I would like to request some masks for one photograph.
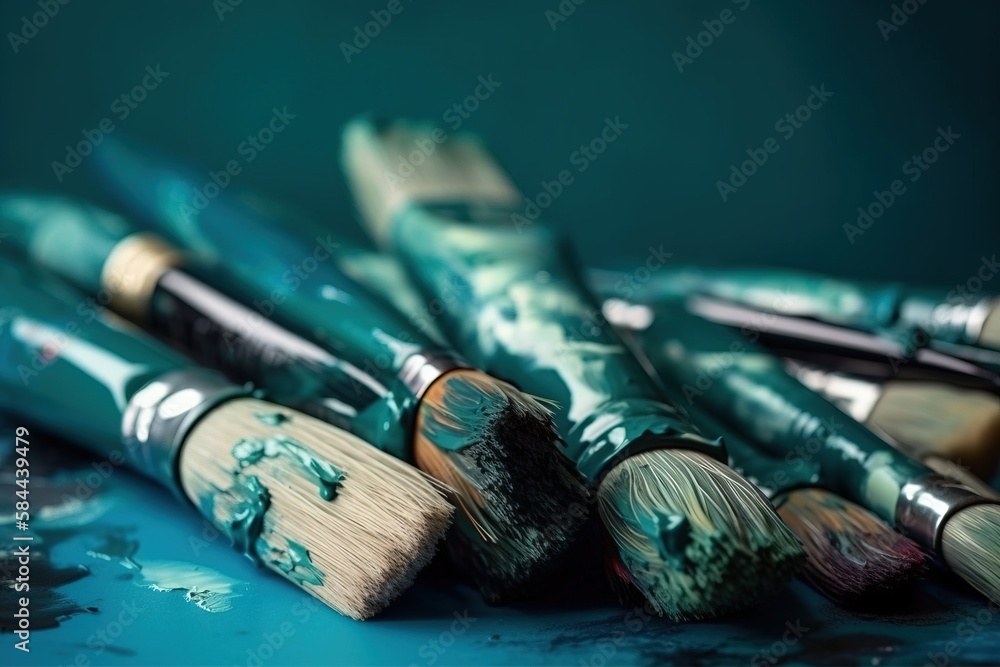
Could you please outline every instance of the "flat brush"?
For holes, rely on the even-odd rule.
[[[190,502],[254,563],[268,568],[345,615],[361,620],[373,616],[410,585],[417,572],[428,562],[451,522],[452,510],[437,487],[421,473],[347,433],[305,415],[255,398],[248,387],[235,385],[216,373],[196,366],[101,310],[81,315],[83,296],[7,257],[0,266],[0,411],[63,437],[102,456],[123,454],[129,465]]]
[[[646,326],[630,333],[641,346],[659,376],[678,385],[688,401],[699,404],[747,435],[762,453],[784,458],[795,471],[811,468],[814,483],[868,509],[938,557],[941,562],[994,602],[1000,602],[1000,503],[984,497],[903,454],[836,407],[786,373],[781,360],[730,328],[692,316],[682,304],[661,303]]]
[[[688,266],[684,267],[665,267],[644,285],[628,285],[637,300],[668,298],[694,294],[714,297],[769,312],[776,311],[785,315],[810,318],[874,333],[919,329],[935,341],[947,344],[980,346],[1000,351],[1000,296],[981,293],[982,281],[978,290],[971,293],[958,285],[954,291],[919,289],[893,283],[863,283],[800,272],[763,269],[719,269]]]
[[[454,490],[452,498],[461,511],[447,546],[458,563],[469,571],[487,598],[496,602],[529,593],[529,583],[562,555],[584,521],[585,510],[566,515],[566,507],[586,508],[586,492],[558,447],[558,437],[548,408],[503,382],[475,370],[449,350],[421,336],[390,307],[339,271],[329,257],[336,244],[324,236],[322,255],[284,231],[278,220],[265,219],[235,199],[216,199],[196,220],[202,250],[209,246],[226,255],[226,269],[185,256],[150,233],[138,233],[123,219],[70,200],[8,197],[0,202],[0,220],[18,220],[21,212],[30,211],[31,222],[7,222],[13,240],[40,263],[70,279],[88,293],[107,295],[112,309],[155,332],[205,364],[224,370],[233,378],[266,387],[275,400],[346,428],[382,449],[416,465]],[[79,237],[90,255],[82,267],[79,250],[47,242],[65,236]],[[141,180],[146,176],[179,188],[182,176],[148,175],[139,164],[126,177]],[[158,226],[170,229],[172,217],[155,217]],[[309,274],[293,273],[298,266]]]
[[[452,135],[444,144],[434,144],[430,127],[399,122],[382,124],[361,120],[345,130],[343,164],[365,224],[379,242],[394,249],[426,299],[439,306],[441,327],[458,349],[482,367],[556,403],[556,418],[572,459],[596,491],[603,527],[640,590],[660,613],[678,619],[709,617],[748,606],[786,583],[803,555],[800,546],[759,491],[725,465],[726,453],[720,440],[703,437],[661,394],[616,334],[593,317],[600,309],[582,286],[566,242],[540,221],[517,230],[510,218],[522,203],[520,195],[479,142],[469,136]],[[415,148],[429,140],[436,150],[405,179],[393,171]]]
[[[855,419],[909,448],[909,453],[939,472],[946,468],[953,477],[957,470],[963,484],[976,487],[981,494],[989,488],[981,481],[995,474],[1000,456],[1000,399],[989,393],[965,389],[945,384],[908,381],[887,381],[881,384],[789,360],[785,361],[786,370],[808,387],[821,394]]]

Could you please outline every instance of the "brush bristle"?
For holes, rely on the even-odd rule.
[[[807,560],[802,573],[803,578],[821,593],[841,604],[864,605],[881,602],[884,596],[897,594],[911,585],[927,571],[927,557],[917,544],[898,533],[866,510],[827,491],[819,489],[801,489],[789,493],[777,512],[803,544],[807,555]]]
[[[1000,504],[979,504],[960,510],[945,523],[942,539],[942,554],[945,561],[952,570],[995,604],[1000,604]]]
[[[255,399],[236,399],[223,404],[198,421],[186,439],[179,458],[182,488],[196,506],[256,562],[274,570],[341,613],[358,620],[375,615],[411,584],[417,572],[429,562],[451,521],[452,511],[438,485],[415,469],[347,433],[308,416]]]
[[[804,558],[803,549],[761,493],[731,469],[705,455],[685,450],[657,450],[642,453],[625,460],[606,475],[598,490],[599,509],[604,523],[636,585],[659,612],[677,621],[704,618],[738,611],[777,591],[789,581]]]
[[[456,531],[448,544],[457,562],[468,570],[488,599],[495,602],[515,598],[526,592],[528,582],[562,556],[583,523],[587,513],[587,493],[566,457],[558,450],[558,437],[550,412],[538,402],[505,383],[477,371],[460,369],[446,374],[428,388],[419,410],[414,452],[416,464],[452,488],[459,511]]]
[[[519,192],[478,139],[470,135],[452,134],[442,144],[432,141],[434,127],[402,121],[380,123],[365,118],[349,123],[343,134],[342,164],[364,222],[375,239],[383,244],[387,241],[389,223],[393,215],[402,207],[413,202],[432,201],[463,201],[515,206],[521,203]],[[433,152],[428,156],[427,143],[432,144]],[[409,168],[400,169],[401,163]]]
[[[1000,500],[1000,492],[990,486],[984,481],[957,463],[939,456],[929,455],[921,458],[921,462],[936,473],[957,481],[983,497],[994,500]]]
[[[995,395],[986,392],[959,388],[944,384],[917,382],[889,382],[884,385],[883,392],[867,421],[896,439],[924,453],[933,454],[959,462],[981,477],[990,477],[994,472],[1000,459],[1000,402]]]
[[[1000,350],[1000,297],[994,300],[991,310],[984,321],[978,340],[979,344],[996,350]]]

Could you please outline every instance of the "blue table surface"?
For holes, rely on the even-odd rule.
[[[908,597],[887,601],[890,612],[856,613],[836,607],[799,582],[758,607],[733,618],[684,625],[646,616],[643,611],[619,606],[597,581],[572,584],[544,599],[509,607],[487,607],[471,588],[455,579],[447,562],[440,558],[406,594],[375,620],[359,623],[340,616],[280,579],[259,570],[222,540],[201,541],[202,523],[196,512],[179,507],[171,496],[127,472],[115,470],[96,487],[105,511],[81,528],[49,539],[53,566],[86,565],[90,574],[56,590],[82,607],[96,610],[70,616],[58,627],[32,632],[29,654],[14,649],[15,635],[0,633],[0,665],[344,665],[520,665],[551,664],[599,667],[616,664],[664,665],[793,664],[847,665],[1000,664],[1000,611],[951,578],[934,573]],[[242,582],[231,611],[211,614],[186,601],[182,592],[156,591],[138,584],[134,573],[120,564],[86,555],[114,532],[125,534],[141,543],[135,559],[196,561]],[[93,470],[84,458],[54,477],[72,485]],[[3,508],[0,512],[0,543],[4,549],[14,533],[10,512]],[[49,455],[40,436],[33,441],[32,456]],[[10,491],[10,456],[0,474]],[[3,609],[3,621],[6,626],[14,610]],[[33,489],[48,480],[35,476]],[[44,534],[44,522],[31,526]]]

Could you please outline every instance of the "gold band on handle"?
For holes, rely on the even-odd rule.
[[[120,315],[136,323],[143,323],[148,313],[149,303],[158,281],[163,274],[180,264],[183,256],[179,251],[152,234],[141,232],[129,236],[118,242],[106,259],[102,268],[101,286],[111,294],[110,307]]]

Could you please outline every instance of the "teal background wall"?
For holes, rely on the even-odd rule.
[[[389,1],[329,2],[242,0],[151,2],[71,0],[15,53],[9,33],[22,31],[22,18],[40,11],[36,0],[5,0],[0,4],[2,104],[0,108],[0,185],[51,189],[100,198],[86,162],[58,182],[51,165],[105,117],[122,133],[171,151],[209,171],[240,159],[239,184],[282,196],[360,236],[336,161],[340,126],[357,112],[372,111],[439,119],[454,105],[475,92],[479,77],[492,75],[501,85],[461,125],[484,133],[529,195],[568,168],[576,177],[545,213],[573,235],[587,261],[626,263],[661,245],[678,261],[761,263],[810,268],[846,275],[913,280],[950,286],[969,277],[1000,247],[996,170],[998,146],[998,2],[910,1],[915,13],[886,39],[876,22],[892,18],[891,2],[766,2],[762,0],[584,3],[553,29],[545,11],[559,8],[559,0],[488,2],[400,0],[402,11],[348,63],[340,46]],[[898,177],[908,189],[864,235],[849,243],[843,227]],[[715,185],[770,136],[781,148],[724,203]],[[904,162],[931,144],[939,127],[950,127],[962,137],[914,184],[901,171]],[[574,151],[599,135],[606,117],[620,118],[629,128],[582,174],[570,159]],[[835,93],[790,139],[775,130],[775,122],[804,102],[814,84]],[[240,143],[266,125],[275,106],[296,116],[250,164],[239,151]],[[680,73],[672,57],[727,8],[734,20]],[[170,74],[123,120],[113,100],[141,82],[148,64]]]

